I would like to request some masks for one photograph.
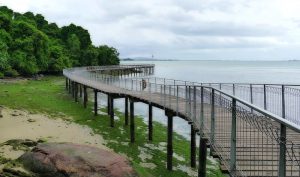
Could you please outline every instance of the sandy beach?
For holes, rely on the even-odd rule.
[[[35,141],[42,140],[48,142],[70,142],[80,144],[85,144],[104,149],[109,149],[104,145],[106,144],[101,135],[92,133],[94,132],[88,127],[79,125],[67,120],[63,120],[59,118],[51,118],[45,115],[41,114],[33,114],[27,111],[23,110],[14,110],[6,108],[0,108],[2,117],[0,119],[0,144],[13,139],[27,139]],[[19,150],[17,151],[13,150],[11,146],[4,145],[0,147],[0,155],[6,158],[13,159],[17,158],[25,152]]]

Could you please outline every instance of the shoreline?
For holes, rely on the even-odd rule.
[[[22,110],[15,110],[4,107],[2,110],[2,118],[0,118],[0,146],[0,155],[7,159],[15,160],[25,152],[21,150],[16,151],[8,145],[3,145],[3,143],[13,140],[28,140],[38,142],[38,141],[47,142],[67,142],[79,144],[88,145],[102,149],[111,150],[105,146],[106,142],[101,135],[93,133],[92,129],[86,126],[79,125],[66,119],[58,118],[60,117],[55,118],[55,119],[43,114],[30,113],[30,112]]]
[[[152,143],[145,138],[147,135],[147,125],[140,116],[136,116],[137,130],[136,143],[131,144],[129,137],[129,127],[124,125],[124,114],[116,109],[115,113],[116,119],[115,124],[115,128],[112,128],[108,125],[110,120],[106,113],[106,108],[101,108],[97,117],[94,116],[92,110],[93,103],[89,102],[86,110],[81,104],[81,100],[77,103],[73,101],[71,97],[65,92],[64,85],[64,79],[61,77],[52,77],[46,77],[38,81],[31,80],[24,82],[0,84],[0,88],[3,88],[0,97],[5,98],[0,100],[0,105],[14,109],[26,109],[28,113],[41,114],[50,119],[57,117],[62,117],[62,119],[66,119],[75,124],[88,127],[92,130],[93,134],[102,136],[106,143],[106,146],[118,154],[126,156],[131,162],[135,170],[142,176],[171,176],[176,177],[193,176],[197,176],[197,169],[193,169],[189,165],[189,141],[178,134],[174,133],[174,163],[174,171],[167,171],[165,167],[166,161],[166,127],[158,122],[154,122],[155,129]],[[209,158],[207,171],[212,176],[218,177],[224,175],[220,173],[219,164]],[[91,136],[89,134],[85,136]]]

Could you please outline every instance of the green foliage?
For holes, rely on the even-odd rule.
[[[11,27],[11,20],[9,16],[9,15],[6,14],[1,12],[0,10],[0,29],[3,29],[7,31],[10,31]]]
[[[78,38],[80,41],[80,49],[84,49],[88,48],[91,44],[92,43],[90,37],[90,35],[88,31],[79,26],[73,25],[75,24],[69,24],[71,25],[62,27],[61,32],[61,36],[63,41],[67,42],[68,41],[70,36],[75,34]]]
[[[118,59],[119,54],[117,50],[115,48],[107,46],[108,45],[101,45],[103,46],[99,46],[98,49],[99,54],[98,57],[98,64],[101,65],[107,64],[112,65],[118,64],[119,62],[119,57]]]
[[[27,12],[23,14],[13,11],[5,6],[0,6],[0,77],[6,76],[11,77],[19,75],[30,76],[39,73],[60,73],[65,68],[76,66],[99,65],[106,65],[119,64],[119,53],[115,48],[107,46],[101,46],[97,47],[92,44],[89,32],[80,26],[77,26],[73,24],[60,28],[54,23],[50,23],[40,14],[34,14],[31,12]]]

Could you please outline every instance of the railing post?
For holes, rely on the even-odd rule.
[[[162,84],[161,86],[160,84],[160,103],[162,104],[163,103],[162,98],[163,100],[162,96],[163,97],[162,93],[163,94],[162,92],[163,88]]]
[[[171,93],[172,95],[171,90],[171,85],[169,85],[169,106],[170,110],[172,105],[171,104]]]
[[[148,81],[149,85],[148,89],[149,88],[150,102],[151,104],[152,101],[152,99],[151,92],[152,94],[151,89],[152,84],[149,82],[149,78]]]
[[[196,108],[196,86],[194,86],[193,89],[194,89],[193,92],[193,100],[194,98],[193,103],[193,119],[195,123],[196,120],[196,112],[197,114],[196,110],[197,106]]]
[[[279,165],[279,169],[278,176],[281,177],[285,177],[286,175],[286,126],[283,124],[281,124],[280,131],[280,150]],[[282,117],[285,118],[285,87],[286,86],[282,85]]]
[[[176,96],[175,88],[176,82],[174,79],[174,96]]]
[[[282,88],[282,117],[285,118],[286,118],[285,111],[286,111],[285,108],[285,87],[283,84],[281,90]]]
[[[177,85],[176,93],[177,91],[176,95],[177,93],[176,100],[176,113],[178,116],[178,110],[179,112],[178,108],[179,110],[179,86]]]
[[[250,87],[250,101],[252,105],[253,103],[253,85],[251,83],[249,89]]]
[[[231,131],[231,140],[230,157],[230,173],[234,173],[236,169],[236,99],[234,98],[232,98],[232,114]]]
[[[188,115],[188,90],[186,84],[185,87],[185,114]]]
[[[214,152],[213,146],[214,148],[215,136],[215,91],[213,87],[211,93],[212,93],[211,98],[211,125],[210,140],[210,154],[212,155],[213,150]]]
[[[266,84],[264,84],[263,87],[263,93],[264,91],[263,97],[264,95],[264,101],[263,99],[264,103],[264,109],[267,110],[267,99],[266,88]]]
[[[156,76],[155,79],[155,92],[157,92],[157,91],[156,84],[157,86]]]
[[[166,85],[164,85],[164,107],[166,107]]]
[[[200,107],[201,105],[200,112],[201,110],[200,115],[200,135],[203,135],[204,119],[204,89],[202,85],[201,87],[201,102]]]
[[[278,176],[281,177],[285,177],[286,175],[286,126],[283,124],[281,124],[280,131],[280,152],[279,156],[280,154],[279,161],[279,167]]]
[[[192,100],[191,93],[191,86],[189,86],[188,94],[189,100],[189,105],[188,103],[189,107],[189,116],[191,119],[192,109],[192,103],[191,98]]]
[[[235,84],[233,84],[233,95],[235,95]]]

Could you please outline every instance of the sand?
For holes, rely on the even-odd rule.
[[[105,145],[106,143],[100,135],[94,134],[92,130],[88,127],[77,124],[69,121],[63,120],[59,118],[54,119],[42,114],[32,114],[27,111],[15,110],[10,109],[6,108],[1,108],[3,117],[0,117],[0,144],[12,139],[28,139],[36,141],[40,139],[46,140],[48,142],[71,142],[73,143],[90,145],[96,147],[109,150]],[[11,147],[7,146],[2,146],[0,149],[0,155],[11,159],[15,159],[24,153],[21,151],[13,151]]]

